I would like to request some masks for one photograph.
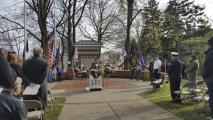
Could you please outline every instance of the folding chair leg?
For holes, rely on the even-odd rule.
[[[177,100],[178,96],[178,94],[176,94],[176,96],[174,100],[175,102]]]

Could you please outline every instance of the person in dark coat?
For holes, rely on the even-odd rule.
[[[209,118],[209,120],[213,120],[213,37],[211,37],[208,41],[209,48],[207,52],[205,52],[205,56],[206,54],[203,68],[203,76],[204,80],[206,83],[208,89],[209,99],[209,104],[211,112],[211,118]]]
[[[57,75],[56,73],[57,78],[56,76],[57,81],[61,81],[62,71],[61,67],[58,65],[56,67]]]
[[[7,55],[6,55],[4,50],[1,47],[0,49],[0,84],[3,88],[3,90],[0,94],[0,119],[3,120],[27,120],[26,115],[26,110],[24,105],[22,101],[17,97],[21,92],[21,82],[22,82],[21,78],[17,78],[17,76],[15,72],[10,66],[6,58]]]
[[[47,61],[42,58],[43,54],[43,49],[41,48],[34,48],[33,51],[33,58],[30,59],[24,62],[23,66],[23,70],[24,74],[28,79],[31,82],[35,84],[40,84],[41,86],[38,92],[37,96],[33,96],[35,97],[39,97],[38,101],[39,100],[40,100],[44,108],[45,107],[47,106],[47,94],[48,90],[47,85],[47,77],[48,65]],[[37,98],[33,98],[35,99]]]
[[[135,56],[132,60],[131,65],[131,69],[130,67],[131,72],[130,77],[131,80],[137,80],[138,76],[137,75],[137,70],[138,70],[140,66],[139,65],[136,57]]]
[[[154,69],[154,61],[152,59],[149,64],[150,77],[151,82],[154,81],[153,73]]]
[[[186,75],[185,71],[188,66],[189,65],[187,65],[184,63],[182,63],[182,79],[187,79],[187,73]]]
[[[16,53],[14,52],[9,52],[7,56],[7,59],[10,64],[10,65],[15,71],[17,75],[17,77],[18,77],[22,78],[23,82],[24,87],[25,86],[29,86],[30,82],[29,83],[28,79],[26,79],[23,72],[22,67],[21,65],[17,64],[17,60]]]
[[[182,64],[178,58],[178,53],[174,52],[171,53],[172,57],[172,60],[171,65],[168,72],[169,76],[170,88],[172,100],[172,102],[177,103],[182,103],[180,94],[175,94],[174,91],[179,91],[180,89],[181,78],[182,68]]]

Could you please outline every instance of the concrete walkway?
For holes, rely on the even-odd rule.
[[[139,93],[146,91],[150,89],[149,83],[125,80],[125,81],[130,83],[130,87],[123,89],[106,89],[102,91],[95,92],[91,92],[71,93],[66,92],[56,94],[59,95],[66,96],[66,100],[63,108],[61,113],[59,117],[59,120],[183,120],[176,116],[164,110],[150,102],[137,95]]]

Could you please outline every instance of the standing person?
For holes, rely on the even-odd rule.
[[[47,80],[48,82],[52,82],[53,81],[53,77],[52,68],[49,68],[47,75]]]
[[[22,101],[18,98],[15,96],[19,96],[21,92],[21,84],[22,80],[19,78],[17,78],[17,76],[14,70],[12,69],[7,61],[7,56],[5,50],[4,51],[1,47],[0,49],[0,84],[3,88],[3,90],[0,94],[0,119],[3,120],[26,120],[26,110]]]
[[[43,54],[43,49],[41,48],[34,48],[33,51],[33,57],[30,59],[24,62],[23,66],[23,70],[25,75],[29,80],[31,82],[36,84],[40,84],[41,85],[37,95],[33,97],[39,97],[40,100],[44,108],[45,107],[47,106],[47,77],[48,65],[47,61],[42,58]],[[35,99],[37,98],[33,98]]]
[[[18,77],[22,78],[23,82],[23,84],[25,87],[29,85],[30,83],[26,77],[25,77],[23,73],[22,66],[18,64],[17,63],[17,58],[15,52],[9,52],[7,58],[7,59],[10,64],[11,68],[13,68],[15,71],[17,75],[17,77]]]
[[[187,76],[185,71],[188,66],[189,65],[186,65],[183,61],[182,66],[182,79],[187,79]]]
[[[170,86],[171,96],[172,98],[172,102],[177,103],[182,103],[180,94],[175,94],[174,91],[178,91],[180,90],[181,76],[182,64],[178,58],[178,53],[174,52],[171,52],[172,58],[172,59],[169,71],[168,71]]]
[[[136,74],[137,66],[137,62],[136,58],[133,58],[131,65],[131,69],[130,67],[131,71],[131,75],[130,76],[131,80],[136,80]]]
[[[160,79],[160,74],[162,62],[161,61],[159,58],[159,55],[156,55],[155,58],[154,64],[154,68],[152,69],[154,69],[153,73],[154,81]]]
[[[151,83],[153,80],[153,75],[154,67],[154,63],[153,59],[151,59],[149,65],[149,70],[150,76],[149,76]]]
[[[211,37],[208,41],[209,48],[207,52],[205,52],[205,56],[206,54],[203,68],[203,77],[207,85],[209,97],[209,104],[211,112],[211,117],[207,119],[212,120],[213,120],[213,37]]]
[[[191,54],[191,58],[189,66],[186,68],[185,72],[187,75],[187,77],[189,81],[189,88],[191,91],[191,97],[195,97],[196,95],[195,88],[196,90],[196,78],[199,67],[199,61],[197,60],[197,56],[193,54],[192,56]]]
[[[57,81],[61,81],[62,71],[61,67],[58,65],[57,64],[56,69],[57,72],[56,77]]]

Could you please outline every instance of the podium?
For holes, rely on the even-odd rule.
[[[91,69],[91,71],[89,75],[89,81],[90,79],[89,85],[90,86],[85,89],[89,91],[95,91],[104,89],[103,88],[102,83],[103,79],[102,81],[101,70],[99,69]]]

